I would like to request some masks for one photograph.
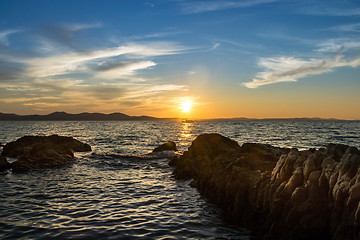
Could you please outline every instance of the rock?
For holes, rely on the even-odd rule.
[[[3,148],[2,156],[17,158],[18,160],[12,163],[11,166],[14,172],[22,172],[30,170],[59,167],[70,162],[74,157],[74,152],[80,152],[91,151],[91,147],[87,144],[81,142],[71,137],[66,137],[53,135],[51,136],[26,136],[9,143]]]
[[[7,160],[6,157],[0,155],[0,171],[7,170],[5,169],[10,169],[11,165],[10,164]]]
[[[199,171],[203,171],[200,165],[205,165],[214,160],[215,157],[221,154],[229,153],[233,152],[241,147],[236,142],[232,140],[222,136],[219,134],[201,134],[194,140],[189,148],[176,162],[177,167],[176,168],[174,174],[177,179],[182,179],[191,178],[195,177],[199,175]]]
[[[168,143],[163,144],[158,147],[157,147],[152,151],[155,152],[170,151],[178,151],[176,147],[176,144],[174,142],[170,141],[166,142]]]
[[[56,150],[61,152],[71,148],[75,152],[82,152],[91,151],[91,147],[87,144],[81,142],[71,137],[67,137],[55,135],[50,136],[25,136],[7,144],[4,146],[3,151],[1,155],[8,157],[12,157],[15,158],[23,154],[24,152],[29,150],[36,145],[43,143],[48,143],[52,145]]]
[[[177,179],[188,178],[193,178],[192,186],[196,187],[200,193],[222,208],[230,218],[253,229],[256,236],[260,239],[330,239],[334,240],[347,239],[360,239],[360,151],[356,148],[344,145],[330,144],[324,149],[301,151],[294,149],[275,148],[269,145],[248,143],[240,147],[236,142],[217,134],[204,134],[195,139],[189,148],[175,163],[174,175]]]
[[[276,164],[276,160],[281,154],[290,151],[286,149],[275,148],[265,144],[256,144],[248,143],[240,147],[237,142],[218,134],[202,134],[194,140],[188,150],[176,162],[176,167],[173,173],[177,179],[193,178],[194,180],[192,184],[198,188],[199,192],[210,198],[211,201],[217,203],[221,206],[234,218],[243,214],[244,211],[249,205],[247,197],[249,188],[251,184],[260,178],[261,174],[267,171],[271,171]]]

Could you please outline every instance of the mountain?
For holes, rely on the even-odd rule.
[[[131,116],[121,113],[113,113],[109,114],[97,113],[86,113],[88,112],[77,114],[71,114],[64,112],[54,112],[47,115],[20,115],[14,114],[0,113],[0,121],[113,121],[136,120],[166,120],[162,119],[148,116]]]
[[[158,118],[147,116],[131,116],[121,113],[112,113],[108,114],[98,113],[87,113],[87,112],[76,114],[71,114],[64,112],[54,112],[47,115],[21,115],[4,113],[0,113],[0,121],[138,121],[167,121],[182,120],[178,118]],[[332,118],[330,119],[316,118],[267,118],[263,119],[249,118],[240,117],[242,118],[228,118],[206,119],[198,119],[204,121],[245,121],[268,120],[270,121],[274,120],[293,121],[303,121],[340,120]]]

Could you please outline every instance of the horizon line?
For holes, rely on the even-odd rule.
[[[119,112],[104,113],[102,112],[86,112],[74,113],[70,113],[63,111],[56,111],[46,114],[26,114],[8,113],[0,112],[0,114],[11,115],[15,115],[20,117],[37,116],[47,116],[56,113],[63,113],[69,115],[92,114],[101,114],[105,115],[118,114],[122,114],[131,117],[146,117],[162,120],[170,120],[174,121],[188,119],[199,121],[226,121],[257,120],[328,120],[351,121],[360,121],[360,119],[349,119],[329,117],[328,118],[318,117],[267,117],[263,118],[251,117],[226,117],[204,118],[199,118],[177,117],[157,117],[146,115],[129,115],[125,113]],[[56,121],[58,120],[53,120]]]

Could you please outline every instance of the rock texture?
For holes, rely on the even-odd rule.
[[[278,148],[263,144],[245,144],[240,147],[236,142],[217,134],[204,134],[197,137],[189,148],[175,163],[174,175],[178,179],[190,178],[194,179],[192,183],[204,196],[224,209],[227,214],[235,220],[253,229],[256,236],[260,239],[331,239],[335,240],[352,239],[360,239],[360,151],[356,148],[343,145],[330,144],[326,148],[317,150],[298,151],[297,149],[288,149]]]
[[[7,160],[6,157],[0,155],[0,171],[7,170],[5,169],[10,169],[11,165],[10,164]]]
[[[71,137],[66,137],[54,135],[50,136],[25,136],[13,142],[6,144],[3,149],[2,156],[15,158],[19,159],[10,165],[14,172],[21,172],[36,169],[59,167],[71,161],[74,157],[74,152],[82,152],[91,151],[91,147],[87,144],[81,142]]]
[[[153,152],[156,152],[169,151],[167,150],[172,151],[178,151],[175,143],[171,141],[170,141],[166,142],[166,143],[159,146],[154,149]]]

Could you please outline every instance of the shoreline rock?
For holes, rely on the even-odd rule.
[[[13,162],[10,167],[12,168],[13,172],[23,172],[31,170],[60,167],[70,162],[74,157],[74,152],[82,152],[91,151],[91,147],[87,144],[81,142],[71,137],[66,137],[55,135],[50,136],[25,136],[7,144],[3,148],[1,156],[8,157],[17,158],[17,161]]]
[[[330,239],[334,240],[353,239],[360,239],[360,152],[357,148],[336,144],[330,144],[325,148],[317,150],[313,149],[302,151],[295,149],[278,148],[263,144],[247,143],[240,146],[232,140],[217,134],[202,134],[195,139],[187,151],[173,163],[175,167],[174,172],[175,179],[193,179],[192,185],[198,189],[200,193],[222,208],[229,217],[237,223],[241,224],[253,229],[255,236],[261,239]]]

